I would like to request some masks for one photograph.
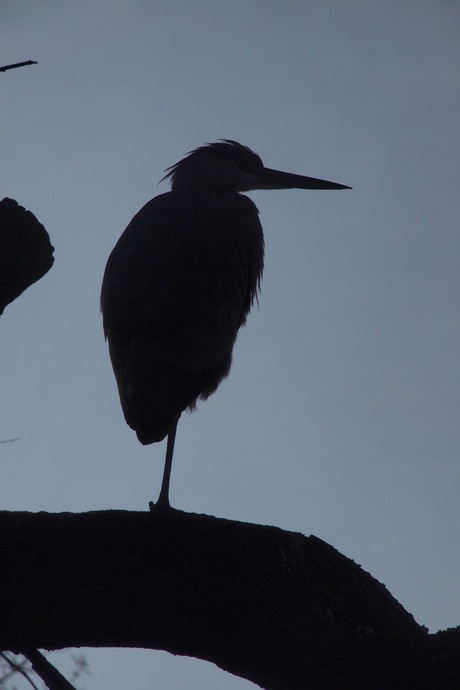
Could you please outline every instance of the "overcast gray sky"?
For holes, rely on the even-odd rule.
[[[165,168],[205,141],[231,137],[256,150],[268,166],[352,185],[350,192],[280,191],[250,193],[260,211],[266,242],[266,266],[260,301],[238,339],[231,376],[196,414],[184,416],[179,425],[170,499],[177,508],[318,535],[371,572],[431,632],[460,624],[459,568],[460,490],[460,362],[459,215],[460,7],[457,1],[399,0],[79,0],[75,2],[2,0],[0,7],[0,65],[34,58],[40,64],[0,74],[1,196],[12,197],[34,213],[49,231],[57,259],[50,273],[8,307],[1,321],[1,391],[0,439],[21,438],[1,447],[1,508],[11,510],[81,511],[114,508],[143,510],[159,492],[165,444],[142,447],[123,420],[97,307],[106,257],[132,216],[149,198],[168,189],[166,182],[156,186]],[[87,651],[94,673],[86,688],[239,689],[255,687],[208,664],[160,652]]]

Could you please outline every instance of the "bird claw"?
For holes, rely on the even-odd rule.
[[[169,502],[158,500],[156,504],[152,501],[149,501],[149,508],[150,512],[156,516],[164,516],[172,513],[175,510],[170,506]]]

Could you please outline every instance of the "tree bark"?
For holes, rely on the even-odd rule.
[[[175,511],[165,514],[104,511],[80,514],[0,513],[0,648],[18,652],[32,648],[57,649],[68,647],[142,647],[205,659],[268,690],[332,689],[451,690],[460,688],[460,628],[430,636],[378,581],[323,541],[271,527],[241,523]]]

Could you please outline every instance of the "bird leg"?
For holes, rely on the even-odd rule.
[[[158,510],[166,511],[171,509],[169,501],[169,488],[173,454],[177,427],[177,426],[180,415],[179,413],[174,419],[167,437],[167,444],[164,469],[161,489],[157,503],[149,502],[149,507],[151,512],[155,512]]]

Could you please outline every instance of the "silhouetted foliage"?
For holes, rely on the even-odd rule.
[[[23,291],[46,274],[53,264],[53,248],[50,242],[49,236],[45,229],[32,213],[21,206],[14,200],[5,197],[0,203],[0,316],[6,306],[19,296]]]

